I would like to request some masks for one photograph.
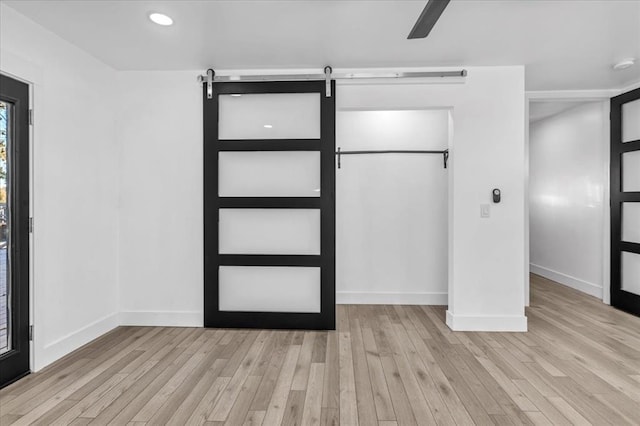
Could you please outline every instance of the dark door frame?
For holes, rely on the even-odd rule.
[[[640,243],[634,242],[627,242],[622,240],[622,204],[626,202],[640,202],[640,192],[622,192],[622,155],[627,152],[640,151],[640,140],[622,143],[622,105],[640,98],[640,87],[612,98],[611,99],[610,155],[610,188],[611,210],[611,283],[610,290],[612,306],[636,315],[640,315],[640,295],[622,290],[621,273],[621,262],[622,252],[628,252],[640,255]]]
[[[306,329],[335,329],[335,81],[331,82],[333,96],[325,97],[326,81],[296,81],[292,82],[235,82],[213,83],[213,97],[208,99],[206,81],[203,85],[204,162],[203,166],[204,190],[204,327],[216,327]],[[321,221],[321,255],[267,255],[219,254],[218,237],[219,208],[243,208],[320,209]],[[320,151],[321,163],[321,197],[218,197],[218,154],[223,151]],[[319,139],[224,140],[218,138],[218,94],[254,94],[258,93],[320,93],[321,135]],[[218,296],[218,271],[220,266],[286,266],[319,267],[321,271],[321,313],[243,312],[220,311]]]
[[[9,234],[11,243],[8,247],[9,259],[7,266],[11,272],[10,283],[18,291],[12,291],[10,303],[12,307],[11,316],[12,325],[11,342],[11,349],[0,356],[0,388],[30,373],[29,315],[29,160],[29,85],[4,75],[0,75],[0,99],[12,104],[10,116],[10,130],[13,129],[7,151],[7,156],[8,198],[10,220]]]

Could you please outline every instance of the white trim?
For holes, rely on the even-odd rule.
[[[582,101],[608,99],[621,93],[621,89],[604,89],[600,90],[566,90],[544,91],[526,91],[525,96],[529,101],[538,102],[553,100],[558,101]]]
[[[529,267],[530,259],[530,205],[529,201],[530,193],[530,140],[529,136],[530,130],[530,101],[525,97],[525,131],[524,174],[524,222],[525,226],[524,235],[524,254],[525,258],[524,267],[524,307],[530,307],[530,271]]]
[[[497,332],[527,332],[527,317],[524,315],[511,316],[507,315],[497,316],[482,315],[474,316],[467,316],[455,315],[448,310],[446,312],[446,323],[448,327],[454,331],[474,331]]]
[[[122,326],[151,326],[174,327],[203,327],[203,312],[199,311],[121,311],[119,324]]]
[[[531,264],[530,266],[531,272],[566,286],[588,294],[597,298],[602,299],[603,294],[603,290],[602,286],[559,272],[539,265]]]
[[[336,292],[336,304],[378,304],[401,305],[448,305],[448,294],[444,292],[400,293],[390,292],[360,292],[349,291],[345,292]]]
[[[454,229],[453,224],[454,200],[454,173],[456,165],[455,162],[455,154],[448,160],[447,175],[447,185],[448,189],[447,200],[447,247],[448,251],[447,270],[447,294],[447,306],[454,306],[454,281],[455,269],[452,260],[454,257]],[[455,146],[454,141],[455,127],[454,125],[455,119],[453,107],[448,112],[448,148],[451,154],[455,153]]]
[[[48,344],[44,345],[42,351],[36,359],[35,372],[70,353],[82,346],[103,335],[119,326],[118,317],[118,313],[112,313],[93,322]],[[39,331],[36,328],[35,332]]]
[[[603,205],[603,228],[601,244],[602,248],[603,263],[602,268],[602,295],[601,300],[606,304],[610,305],[611,252],[610,240],[611,228],[610,187],[610,118],[610,102],[606,100],[602,102],[602,113],[604,118],[604,122],[602,138],[604,142],[602,145],[603,163]]]
[[[625,93],[632,90],[640,88],[640,80],[637,81],[632,83],[631,83],[628,85],[619,90],[620,94]]]

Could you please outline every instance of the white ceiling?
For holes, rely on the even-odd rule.
[[[407,40],[407,35],[427,1],[334,1],[312,0],[273,1],[269,0],[245,1],[150,1],[88,0],[2,1],[6,4],[115,68],[121,70],[233,69],[258,68],[321,68],[328,64],[336,68],[414,66],[526,65],[526,90],[606,89],[620,88],[640,80],[640,0],[453,0],[427,39]],[[172,27],[160,27],[150,22],[146,16],[151,10],[169,14],[176,21]],[[624,71],[612,71],[612,64],[626,57],[638,58],[638,64]]]

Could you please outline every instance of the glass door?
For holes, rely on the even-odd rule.
[[[29,312],[28,289],[29,285],[28,272],[28,211],[29,207],[28,186],[28,146],[29,141],[28,104],[29,89],[28,85],[0,74],[0,388],[21,377],[29,372]]]
[[[640,316],[640,88],[611,98],[611,302],[613,306]]]
[[[326,81],[305,81],[301,82],[241,82],[213,83],[213,97],[207,98],[207,86],[203,83],[204,123],[204,266],[205,327],[287,328],[292,329],[335,329],[335,294],[334,273],[335,229],[334,183],[335,175],[335,98],[325,94]]]

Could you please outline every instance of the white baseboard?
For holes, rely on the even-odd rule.
[[[521,316],[489,316],[481,315],[477,316],[455,315],[448,310],[446,311],[446,323],[453,331],[475,331],[498,332],[527,332],[527,317],[523,315]]]
[[[603,296],[603,288],[600,286],[560,272],[534,264],[530,264],[530,272],[541,276],[590,295],[602,300]]]
[[[378,292],[336,292],[336,304],[375,304],[408,305],[448,305],[448,296],[446,292],[410,293]]]
[[[125,326],[155,326],[178,327],[203,327],[203,312],[199,311],[122,311],[120,314],[120,325]]]
[[[77,349],[82,346],[112,330],[119,325],[118,318],[118,313],[112,313],[89,324],[74,332],[68,334],[44,346],[34,359],[34,370],[37,371]],[[36,337],[38,330],[35,330]]]

